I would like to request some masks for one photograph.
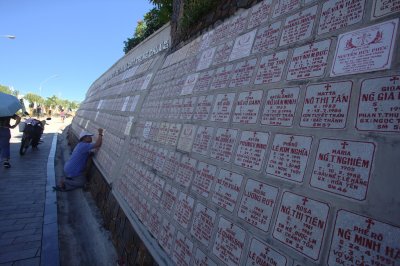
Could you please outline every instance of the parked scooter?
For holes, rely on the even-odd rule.
[[[29,117],[29,118],[19,124],[19,131],[23,133],[21,141],[20,151],[20,155],[24,155],[30,146],[32,146],[32,149],[35,150],[39,144],[42,135],[46,124],[46,120],[52,120],[50,119],[52,118],[48,118],[45,120],[41,120],[41,121],[37,119]]]

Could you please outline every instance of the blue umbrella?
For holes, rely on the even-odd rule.
[[[14,115],[18,110],[22,108],[22,106],[19,100],[15,96],[7,94],[0,92],[0,117],[6,117]]]

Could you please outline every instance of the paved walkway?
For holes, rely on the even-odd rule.
[[[28,150],[24,156],[19,156],[19,151],[21,135],[17,129],[12,130],[11,147],[11,169],[4,169],[0,164],[0,265],[50,265],[59,266],[58,230],[57,219],[57,204],[56,193],[51,190],[55,183],[54,162],[57,140],[57,133],[65,127],[67,123],[61,123],[58,118],[53,118],[46,127],[43,137],[43,143],[39,145],[39,151]]]

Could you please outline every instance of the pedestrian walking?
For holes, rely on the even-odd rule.
[[[1,159],[5,168],[9,168],[11,167],[10,160],[10,143],[11,133],[10,129],[14,128],[20,123],[21,119],[21,117],[15,114],[13,116],[5,117],[0,117],[0,141]],[[15,120],[14,126],[9,123],[11,119]]]

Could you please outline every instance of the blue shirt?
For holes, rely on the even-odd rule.
[[[79,142],[76,146],[69,160],[65,163],[64,167],[64,171],[67,177],[73,177],[81,175],[84,171],[86,167],[87,160],[89,156],[89,153],[94,147],[93,143]]]

